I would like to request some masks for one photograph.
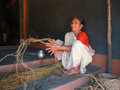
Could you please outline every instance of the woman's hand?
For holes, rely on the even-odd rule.
[[[47,41],[51,44],[57,44],[55,40],[53,39],[51,39]]]
[[[48,52],[49,54],[51,51],[51,56],[56,50],[57,52],[60,47],[56,42],[54,39],[50,39],[49,41],[50,42],[46,44],[47,49],[46,47],[46,49]]]
[[[46,48],[47,46],[46,50],[49,52],[51,52],[51,56],[55,51],[70,51],[72,47],[72,45],[68,46],[61,45],[63,46],[58,45],[54,39],[50,39],[49,41],[50,42],[46,44]]]

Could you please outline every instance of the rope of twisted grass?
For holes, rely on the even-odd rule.
[[[45,41],[49,40],[51,38],[38,39],[32,38],[30,38],[28,39],[20,45],[15,53],[9,54],[5,56],[1,59],[0,58],[0,62],[2,61],[9,56],[15,56],[16,58],[16,72],[12,73],[13,74],[8,74],[1,78],[0,81],[0,90],[12,90],[16,88],[18,86],[23,83],[26,88],[26,86],[27,84],[26,83],[30,80],[34,80],[39,77],[41,77],[46,74],[54,70],[55,69],[60,68],[62,65],[60,62],[50,66],[42,67],[37,69],[33,69],[25,64],[23,58],[25,52],[28,45],[32,42],[37,42],[45,44],[47,43]],[[23,71],[18,71],[18,64],[21,63],[22,63],[23,67],[24,65],[25,70]],[[25,87],[24,90],[26,90],[26,89]],[[56,58],[55,59],[56,61]]]

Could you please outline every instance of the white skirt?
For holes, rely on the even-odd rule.
[[[55,52],[55,55],[58,60],[62,60],[62,64],[64,68],[70,70],[68,69],[74,68],[80,66],[80,73],[82,73],[82,74],[86,72],[86,66],[90,63],[92,62],[92,57],[94,54],[94,50],[90,48],[92,47],[89,48],[80,41],[76,40],[75,41],[73,44],[70,52],[65,51],[63,52],[57,51],[59,52]],[[58,41],[57,43],[59,43]]]

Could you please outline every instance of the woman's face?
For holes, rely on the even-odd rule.
[[[71,28],[74,34],[76,34],[80,32],[83,26],[83,24],[81,24],[81,23],[78,19],[76,16],[75,19],[74,17],[71,23]]]

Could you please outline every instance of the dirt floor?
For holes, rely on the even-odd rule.
[[[84,76],[85,75],[81,75],[78,73],[79,74],[70,75],[66,75],[59,69],[57,69],[52,72],[42,77],[37,79],[34,81],[29,81],[27,84],[26,90],[50,90],[57,87],[68,83],[80,78]],[[87,70],[86,74],[90,74],[99,70],[100,70],[100,68],[96,66],[90,65],[87,66]],[[24,89],[24,85],[21,85],[14,90],[23,90]],[[34,84],[35,82],[35,86]]]
[[[27,85],[26,90],[47,90],[52,89],[57,87],[68,83],[84,76],[85,75],[81,75],[78,73],[79,74],[69,75],[69,76],[64,74],[60,69],[57,69],[52,72],[48,74],[43,76],[44,77],[39,78],[34,81],[34,80],[27,82]],[[24,62],[28,62],[36,60],[41,60],[39,59],[43,60],[43,59],[38,57],[38,53],[40,49],[39,48],[29,47],[28,47],[24,55]],[[0,49],[0,58],[1,58],[7,54],[14,53],[17,49],[18,48],[15,48],[11,49]],[[87,70],[86,74],[90,74],[95,72],[101,69],[101,68],[96,66],[90,65],[87,66]],[[9,57],[4,60],[5,61],[0,62],[0,65],[6,65],[15,63],[15,57]],[[14,90],[24,90],[24,85],[21,85]],[[46,51],[44,51],[46,55],[45,56],[44,58],[49,58],[54,56],[50,56]],[[2,76],[2,73],[0,73],[0,76]]]

